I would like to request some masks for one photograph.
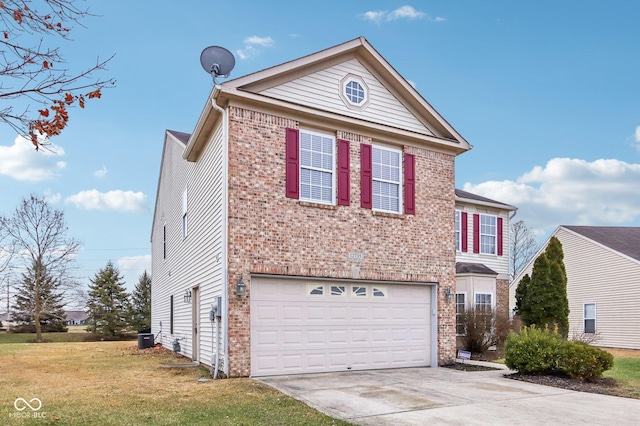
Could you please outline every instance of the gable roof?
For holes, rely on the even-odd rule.
[[[617,227],[595,226],[563,226],[562,227],[585,237],[611,249],[630,257],[636,260],[640,261],[640,227]]]
[[[470,202],[474,204],[478,204],[491,207],[512,211],[516,211],[517,207],[474,194],[469,192],[458,189],[455,189],[455,197],[456,201],[466,202]]]
[[[457,155],[471,149],[471,145],[382,57],[369,43],[365,38],[361,37],[294,60],[218,84],[213,88],[210,101],[206,105],[185,151],[184,159],[195,161],[203,145],[207,143],[207,127],[215,123],[220,112],[219,108],[225,108],[231,103],[242,105],[258,103],[271,109],[292,114],[313,125],[322,125],[331,122],[340,122],[347,128],[356,130],[365,129],[367,134],[392,135],[421,144],[437,147]],[[429,132],[421,133],[408,130],[400,125],[395,127],[378,123],[328,110],[319,109],[303,103],[297,103],[270,96],[267,89],[284,84],[293,80],[334,65],[346,62],[355,58],[400,102],[419,120],[428,128]]]

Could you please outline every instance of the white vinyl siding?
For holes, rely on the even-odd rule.
[[[373,209],[385,212],[400,213],[402,194],[401,188],[402,168],[402,151],[378,146],[372,146],[372,193]]]
[[[497,217],[492,215],[488,215],[480,214],[480,254],[496,254],[497,231]]]
[[[335,204],[335,138],[331,136],[314,132],[304,130],[300,130],[300,199],[302,200],[328,204]]]
[[[347,61],[261,91],[260,94],[289,102],[364,120],[426,135],[435,134],[423,123],[390,91],[355,58]],[[369,105],[363,109],[357,109],[349,108],[343,101],[340,95],[342,88],[340,82],[347,74],[353,74],[361,77],[368,88]]]
[[[584,319],[584,325],[583,332],[586,333],[591,334],[596,332],[596,303],[585,303],[583,311]]]
[[[223,175],[224,171],[222,133],[221,128],[217,127],[212,134],[211,139],[196,162],[188,162],[181,157],[185,146],[168,136],[164,148],[152,239],[152,331],[157,337],[156,343],[162,343],[165,348],[172,349],[172,340],[180,338],[181,354],[195,358],[207,365],[211,365],[216,344],[221,354],[220,359],[224,360],[224,348],[222,332],[220,342],[215,342],[217,334],[208,318],[208,313],[215,297],[222,294],[223,260],[223,221],[224,207]],[[192,303],[187,303],[182,299],[185,291],[199,286],[199,303],[197,316],[199,328],[199,355],[192,354],[193,342],[193,328]],[[183,232],[180,225],[186,208],[184,192],[188,181],[188,238],[182,238]],[[167,258],[162,262],[163,223],[159,220],[167,222],[166,232]],[[174,294],[173,313],[174,331],[170,333],[170,307],[169,298]],[[221,360],[219,368],[224,369],[224,364]],[[161,334],[160,320],[163,324]]]
[[[182,234],[183,238],[186,238],[188,234],[188,222],[187,211],[188,213],[187,206],[188,206],[187,201],[187,189],[185,189],[183,193],[182,204],[183,205],[182,210]]]

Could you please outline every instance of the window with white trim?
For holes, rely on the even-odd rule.
[[[352,292],[353,296],[358,297],[367,297],[367,287],[361,286],[352,286]]]
[[[300,130],[300,199],[303,200],[327,204],[335,204],[335,148],[336,142],[333,136],[305,130]]]
[[[185,189],[183,193],[182,206],[182,235],[183,239],[187,237],[188,231],[187,210],[187,189]]]
[[[337,285],[332,285],[331,288],[331,296],[346,296],[346,288],[345,286]]]
[[[492,309],[492,293],[475,293],[475,312],[490,312]]]
[[[461,247],[461,211],[457,210],[455,210],[455,247],[457,252],[460,252],[462,248]]]
[[[323,285],[309,284],[307,286],[307,295],[310,296],[323,296],[324,294],[324,287]]]
[[[465,325],[463,319],[464,315],[466,311],[466,293],[456,293],[456,335],[466,335]]]
[[[402,157],[402,153],[400,150],[372,145],[372,206],[374,210],[395,213],[400,213],[402,194],[401,195]]]
[[[480,253],[485,254],[496,254],[497,228],[497,217],[492,215],[488,215],[480,214]]]
[[[364,109],[369,103],[369,90],[363,78],[354,74],[348,74],[340,81],[340,96],[346,106],[352,109]]]
[[[596,303],[585,303],[583,308],[584,316],[584,333],[596,333]]]

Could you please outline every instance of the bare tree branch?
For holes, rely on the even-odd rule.
[[[113,87],[116,81],[111,78],[102,79],[93,77],[96,73],[106,70],[106,66],[113,56],[105,60],[97,59],[95,64],[79,72],[72,72],[65,65],[65,57],[55,43],[68,40],[73,25],[82,25],[81,21],[92,14],[76,6],[78,0],[2,0],[0,4],[0,49],[0,103],[0,122],[9,126],[21,135],[31,140],[36,149],[47,143],[47,138],[60,134],[68,122],[67,108],[77,103],[83,109],[86,99],[100,98],[102,89]],[[16,111],[16,99],[25,99],[27,106]],[[36,104],[37,108],[31,110],[30,103]],[[49,42],[53,46],[47,46],[44,42]]]
[[[535,255],[538,249],[535,237],[533,231],[521,220],[511,224],[510,243],[511,255],[510,264],[510,281],[513,281],[516,277]]]

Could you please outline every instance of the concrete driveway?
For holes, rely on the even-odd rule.
[[[503,378],[504,370],[474,372],[460,371],[444,368],[407,368],[401,369],[312,374],[304,375],[266,377],[259,380],[309,405],[330,416],[360,425],[604,425],[640,425],[640,400],[571,391]]]

